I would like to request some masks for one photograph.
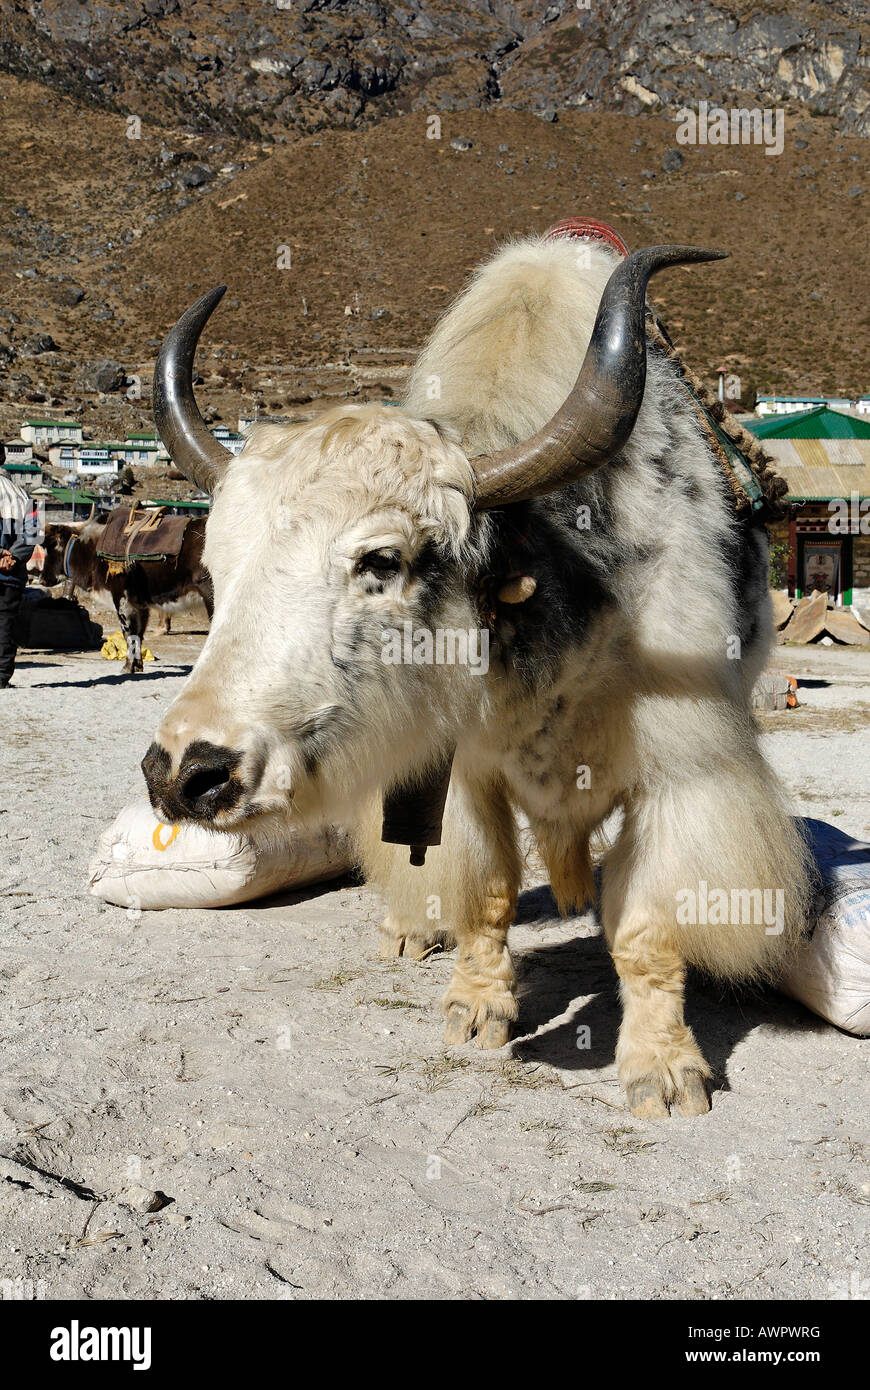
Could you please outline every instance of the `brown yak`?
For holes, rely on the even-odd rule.
[[[142,639],[153,607],[167,614],[199,594],[211,619],[213,608],[211,579],[202,562],[205,518],[192,518],[187,524],[177,557],[135,562],[128,568],[110,574],[115,567],[98,554],[110,515],[80,524],[47,524],[43,545],[44,559],[34,557],[28,568],[40,574],[43,583],[49,587],[64,581],[93,593],[108,594],[116,610],[127,645],[126,673],[142,671]]]

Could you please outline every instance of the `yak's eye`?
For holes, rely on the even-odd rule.
[[[361,556],[356,563],[356,571],[360,574],[370,574],[381,579],[385,579],[400,572],[402,563],[400,551],[391,549],[371,551]]]

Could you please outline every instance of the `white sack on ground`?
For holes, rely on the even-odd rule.
[[[224,906],[333,878],[349,870],[352,861],[348,838],[342,830],[329,826],[309,831],[297,831],[288,826],[280,839],[274,825],[270,833],[225,833],[190,824],[177,827],[160,823],[145,797],[123,809],[101,837],[96,854],[89,867],[89,892],[100,899],[120,906],[147,909]]]
[[[828,1021],[849,1032],[862,1036],[870,1033],[870,846],[823,822],[809,819],[802,821],[822,878],[822,891],[816,924],[810,937],[780,981],[778,987]]]

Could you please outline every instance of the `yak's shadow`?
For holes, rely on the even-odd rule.
[[[351,868],[339,876],[318,883],[306,884],[298,889],[288,887],[254,900],[220,906],[214,910],[221,912],[229,912],[241,909],[248,913],[264,910],[296,906],[325,897],[337,891],[358,888],[365,882],[359,870]]]
[[[34,682],[31,688],[59,688],[63,689],[86,688],[103,685],[115,686],[130,681],[143,683],[171,676],[181,677],[189,674],[192,669],[191,664],[163,664],[159,670],[141,672],[134,675],[122,672],[108,674],[79,681]]]
[[[595,1071],[612,1067],[622,1013],[616,974],[602,933],[532,947],[517,958],[520,1010],[512,1053],[523,1061],[545,1063],[569,1071]],[[686,1019],[714,1073],[714,1088],[728,1090],[727,1063],[738,1042],[761,1025],[805,1032],[819,1031],[828,1026],[797,1004],[769,988],[730,987],[690,970],[686,987]],[[560,919],[549,887],[540,887],[521,894],[516,919],[517,924],[556,924]],[[561,1023],[538,1034],[538,1029],[565,1013],[579,996],[582,1000]]]

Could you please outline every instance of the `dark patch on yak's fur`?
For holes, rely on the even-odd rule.
[[[519,504],[490,514],[485,570],[498,581],[515,574],[530,574],[536,579],[536,591],[525,603],[497,608],[494,635],[495,653],[529,689],[545,687],[556,675],[568,650],[581,644],[591,622],[614,601],[608,578],[615,557],[611,547],[586,544],[587,535],[594,534],[602,515],[603,500],[599,492],[580,497],[576,487],[547,499]],[[591,506],[592,532],[578,532],[575,523],[580,504]],[[606,530],[598,525],[599,538]]]
[[[241,761],[241,754],[237,751],[202,740],[196,740],[186,748],[177,777],[172,777],[170,756],[166,749],[156,743],[151,744],[141,764],[147,785],[152,806],[158,814],[164,814],[174,821],[182,821],[190,817],[190,808],[181,797],[181,790],[187,781],[201,772],[207,773],[219,767],[230,774],[224,786],[213,796],[209,808],[209,818],[219,811],[235,805],[243,790],[239,781],[234,775]]]
[[[638,566],[650,565],[660,558],[663,552],[662,544],[656,540],[651,540],[641,545],[633,546],[631,554],[632,562]]]
[[[241,754],[237,751],[224,746],[218,746],[206,740],[195,740],[186,747],[180,771],[184,771],[189,763],[195,762],[206,761],[210,764],[214,761],[215,754],[219,754],[221,763],[231,772],[236,769],[241,759]]]
[[[416,582],[415,603],[416,618],[423,627],[436,625],[451,579],[455,582],[456,570],[455,564],[440,546],[430,540],[423,545],[413,564],[413,578]]]
[[[249,786],[255,788],[259,786],[265,771],[268,760],[268,753],[264,747],[260,747],[256,751],[252,759],[247,780]]]
[[[355,618],[349,631],[338,633],[334,625],[330,655],[333,666],[347,678],[360,676],[361,670],[358,656],[365,632],[365,625],[359,620]]]
[[[299,749],[306,775],[310,778],[315,777],[323,760],[331,749],[340,742],[342,735],[345,731],[347,722],[344,710],[339,706],[331,706],[315,713],[296,731]]]
[[[737,633],[744,651],[759,638],[760,620],[768,584],[768,564],[763,547],[759,547],[758,538],[760,523],[756,526],[735,526],[730,534],[725,546],[725,555],[732,577],[732,588],[737,610]]]
[[[668,455],[661,455],[650,459],[650,465],[656,474],[659,481],[663,488],[667,488],[672,484],[675,475],[673,465]]]

